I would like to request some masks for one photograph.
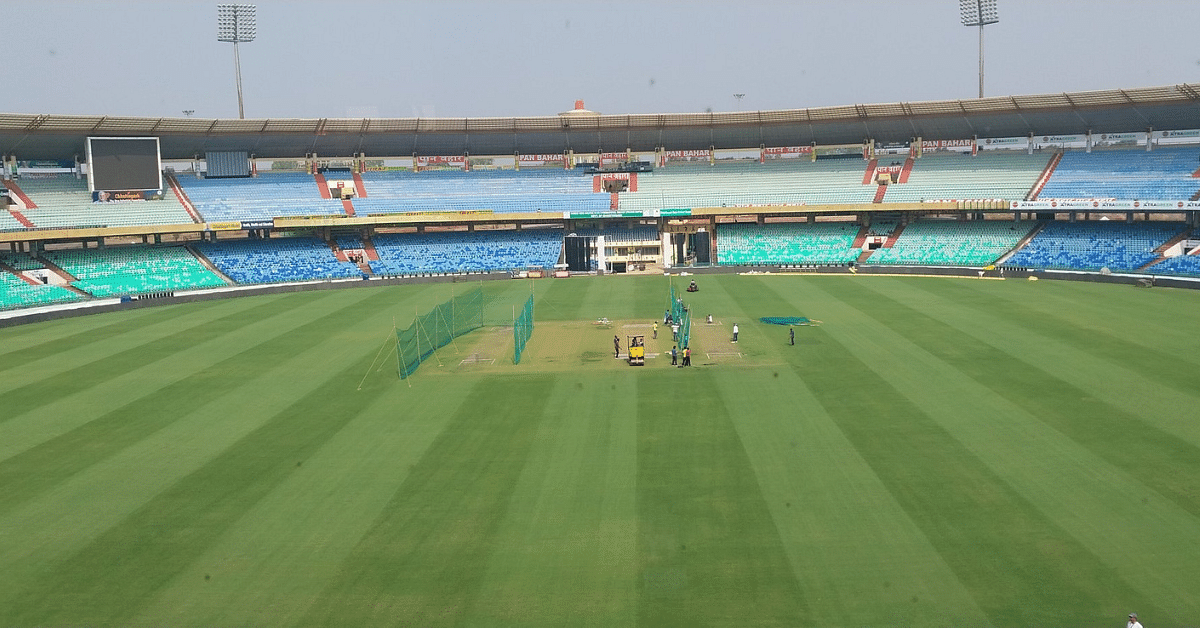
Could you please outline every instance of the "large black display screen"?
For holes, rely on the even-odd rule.
[[[87,142],[89,191],[106,191],[162,190],[162,182],[158,138],[110,138],[90,137]]]

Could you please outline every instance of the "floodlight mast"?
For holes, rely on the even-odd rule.
[[[246,4],[218,4],[218,41],[233,43],[236,82],[238,97],[239,119],[244,119],[244,111],[240,59],[238,44],[253,41],[256,36],[256,5]]]
[[[984,25],[993,24],[999,22],[998,15],[997,0],[960,0],[960,18],[963,26],[978,26],[979,30],[979,98],[984,98]]]

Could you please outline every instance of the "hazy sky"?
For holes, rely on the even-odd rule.
[[[257,2],[258,39],[240,46],[246,117],[473,117],[553,115],[583,98],[589,109],[609,114],[751,110],[976,97],[978,88],[978,29],[960,25],[957,0],[905,0],[543,1],[325,1],[264,0]],[[0,112],[145,116],[238,117],[232,44],[216,42],[216,2],[2,0],[0,10],[5,25]],[[1200,81],[1200,0],[999,0],[1000,22],[985,29],[987,95],[1004,95],[1154,86]]]

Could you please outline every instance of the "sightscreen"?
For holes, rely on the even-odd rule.
[[[117,191],[162,190],[161,167],[158,138],[153,137],[129,138],[89,137],[87,141],[88,176],[90,191],[112,192]]]

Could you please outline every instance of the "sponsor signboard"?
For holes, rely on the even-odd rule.
[[[1010,208],[1018,210],[1039,210],[1043,209],[1062,210],[1089,210],[1094,211],[1117,210],[1175,210],[1200,208],[1200,201],[1174,200],[1141,201],[1137,200],[1120,200],[1112,198],[1098,198],[1094,199],[1041,199],[1033,201],[1011,201]]]
[[[274,224],[273,220],[258,220],[254,221],[243,221],[239,223],[241,229],[254,229],[273,228]]]
[[[226,222],[209,222],[206,226],[207,230],[212,231],[233,231],[240,230],[242,223],[235,221],[228,221]]]
[[[132,190],[110,191],[101,191],[97,190],[92,192],[92,198],[93,202],[103,202],[143,200],[155,200],[163,198],[161,190]]]
[[[1200,138],[1200,129],[1194,129],[1192,130],[1174,130],[1156,131],[1155,135],[1160,138],[1168,139],[1173,138]]]
[[[564,164],[566,161],[566,156],[562,154],[522,154],[517,157],[521,166],[532,166],[550,164]]]
[[[1029,137],[1010,137],[1006,138],[983,138],[978,140],[979,149],[989,149],[1000,148],[1009,149],[1026,148],[1029,144]]]
[[[703,161],[711,162],[713,158],[713,151],[708,149],[703,150],[681,150],[663,151],[659,156],[659,165],[661,166],[673,161],[682,161],[686,162]]]
[[[1147,138],[1147,134],[1143,132],[1139,133],[1120,133],[1092,134],[1093,146],[1120,145],[1131,145],[1144,144]]]
[[[416,158],[416,167],[445,166],[463,167],[467,164],[467,159],[465,155],[452,155],[450,156],[420,156]]]

